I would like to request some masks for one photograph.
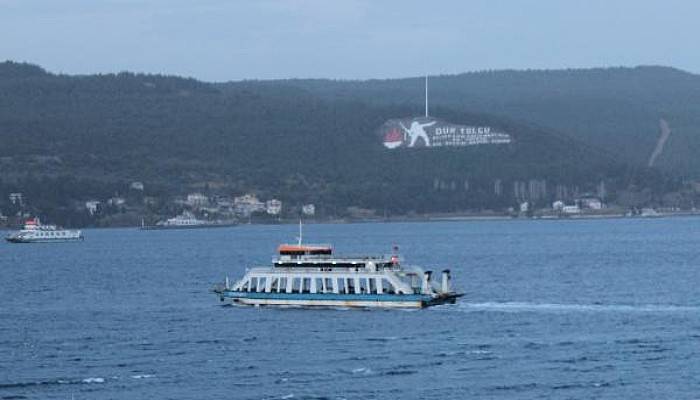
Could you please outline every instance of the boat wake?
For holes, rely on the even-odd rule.
[[[108,378],[98,377],[88,377],[86,378],[65,378],[49,380],[28,381],[22,382],[0,382],[0,392],[4,389],[8,389],[25,388],[42,386],[63,385],[97,384],[103,384],[107,382]],[[140,375],[131,375],[130,378],[135,379],[145,379],[154,378],[155,374],[142,374]],[[113,376],[110,380],[117,380],[121,378],[117,376]],[[4,397],[0,397],[0,399],[4,399]]]
[[[5,389],[23,388],[37,386],[63,385],[68,384],[68,385],[77,384],[98,384],[105,383],[105,379],[100,377],[90,377],[83,379],[60,379],[40,381],[14,382],[4,383],[0,383],[0,390]]]
[[[515,302],[491,302],[475,303],[459,302],[457,308],[462,311],[471,312],[495,311],[496,312],[535,312],[564,313],[577,312],[600,313],[606,312],[609,313],[691,313],[700,312],[700,306],[686,306],[653,304],[635,305],[611,304],[571,304],[549,303]]]

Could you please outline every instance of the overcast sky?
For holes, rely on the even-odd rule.
[[[0,0],[0,58],[35,63],[51,71],[72,74],[129,71],[183,75],[211,81],[300,77],[351,78],[385,78],[509,68],[527,69],[655,64],[672,66],[700,73],[700,1],[596,0],[480,0],[470,1],[295,0],[283,1],[261,0],[239,1],[211,0]]]

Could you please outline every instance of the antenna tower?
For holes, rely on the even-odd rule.
[[[427,118],[429,117],[428,106],[428,75],[426,75],[425,78],[425,117]]]

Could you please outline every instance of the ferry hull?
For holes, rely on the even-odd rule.
[[[6,237],[5,240],[11,243],[51,243],[72,242],[81,241],[85,239],[81,235],[80,237],[70,238],[47,238],[33,239],[10,237]]]
[[[238,304],[258,306],[303,307],[329,307],[348,308],[352,307],[359,308],[423,308],[422,302],[392,302],[370,301],[352,301],[324,300],[296,300],[274,299],[233,299],[231,303]]]
[[[220,294],[220,301],[236,304],[258,306],[305,307],[328,307],[351,308],[422,308],[430,306],[455,302],[460,294],[449,294],[437,296],[419,295],[374,295],[352,294],[300,294],[243,292],[225,291]]]
[[[239,225],[235,223],[231,223],[229,224],[212,224],[190,225],[175,226],[153,225],[148,225],[139,227],[139,229],[144,230],[182,230],[197,229],[216,228],[220,228],[233,227]]]

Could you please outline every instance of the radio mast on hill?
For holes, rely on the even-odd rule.
[[[425,80],[425,117],[427,118],[429,117],[428,106],[428,76],[426,73]]]

